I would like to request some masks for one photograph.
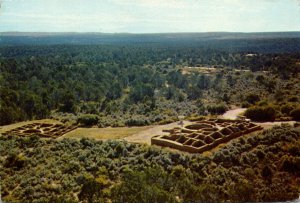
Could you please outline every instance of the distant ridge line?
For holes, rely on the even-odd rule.
[[[42,36],[65,35],[133,35],[131,36],[138,35],[136,36],[143,35],[224,35],[222,34],[229,35],[236,35],[234,34],[243,35],[272,35],[293,34],[299,34],[300,36],[300,31],[288,31],[268,32],[228,32],[224,31],[216,32],[173,32],[153,33],[139,33],[119,32],[114,33],[96,32],[26,32],[12,31],[8,31],[6,32],[0,32],[0,35],[9,36],[25,36],[38,35]]]

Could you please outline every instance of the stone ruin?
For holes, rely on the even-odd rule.
[[[68,126],[60,124],[37,123],[36,123],[31,123],[33,124],[28,124],[5,132],[1,134],[6,135],[10,135],[25,136],[36,135],[41,137],[50,138],[56,138],[61,136],[66,133],[71,131],[77,128],[76,126]]]
[[[178,127],[168,130],[163,130],[163,132],[168,132],[170,135],[164,135],[156,136],[151,139],[151,144],[160,146],[173,148],[179,150],[191,153],[202,153],[210,150],[214,148],[223,143],[227,143],[231,140],[246,134],[263,129],[262,127],[248,121],[240,120],[216,119],[211,119],[207,120],[199,121],[193,124],[182,127]]]

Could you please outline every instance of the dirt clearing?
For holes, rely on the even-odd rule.
[[[128,127],[114,128],[110,127],[106,128],[78,128],[60,137],[60,139],[65,138],[77,138],[79,139],[84,137],[88,138],[105,140],[110,139],[121,139],[126,137],[131,136],[140,132],[148,129],[152,127],[151,126],[148,126],[144,127]]]
[[[172,122],[174,123],[166,124],[167,125],[150,126],[150,128],[139,132],[131,136],[129,136],[125,138],[124,139],[129,142],[139,143],[143,143],[151,145],[151,138],[156,135],[165,135],[169,134],[167,132],[163,132],[163,130],[175,128],[173,127],[178,127],[182,126],[178,123],[180,122]],[[184,125],[190,124],[193,122],[187,121],[183,121],[184,123]]]
[[[226,112],[222,115],[222,118],[227,119],[237,119],[238,116],[244,113],[247,109],[245,108],[236,108],[238,109],[233,109]]]

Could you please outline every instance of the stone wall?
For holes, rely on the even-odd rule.
[[[156,136],[151,139],[151,144],[165,147],[169,147],[183,151],[194,153],[201,153],[212,149],[216,147],[221,144],[226,143],[233,139],[258,130],[262,130],[262,127],[256,125],[252,123],[242,120],[215,119],[208,119],[210,120],[198,121],[193,124],[185,126],[181,128],[177,127],[172,129],[164,130],[164,132],[168,132],[169,135]]]
[[[68,126],[60,124],[37,123],[36,123],[31,123],[33,124],[28,124],[3,133],[3,135],[10,135],[25,136],[36,135],[41,137],[52,138],[56,138],[61,136],[66,133],[71,131],[77,128],[76,126]]]

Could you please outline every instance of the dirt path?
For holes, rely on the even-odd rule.
[[[179,122],[176,122],[172,123],[164,125],[153,126],[152,128],[142,131],[133,135],[129,136],[123,139],[129,142],[140,143],[151,144],[151,138],[156,135],[160,135],[169,134],[164,132],[161,130],[167,129],[171,129],[175,127],[180,127]],[[184,121],[184,125],[192,123],[193,122],[188,121]]]
[[[222,115],[222,118],[229,119],[237,119],[237,116],[243,113],[248,109],[244,108],[235,108],[237,109],[230,110],[226,112]],[[269,129],[276,125],[287,124],[294,125],[295,121],[281,121],[277,122],[278,121],[274,122],[252,122],[254,123],[261,126],[265,129]]]
[[[253,122],[254,124],[262,126],[264,129],[269,129],[276,125],[287,124],[288,124],[293,126],[296,122],[297,121],[277,121],[273,122]]]
[[[237,119],[237,116],[245,112],[246,110],[246,108],[236,108],[238,109],[229,110],[222,115],[222,118],[229,119]]]

